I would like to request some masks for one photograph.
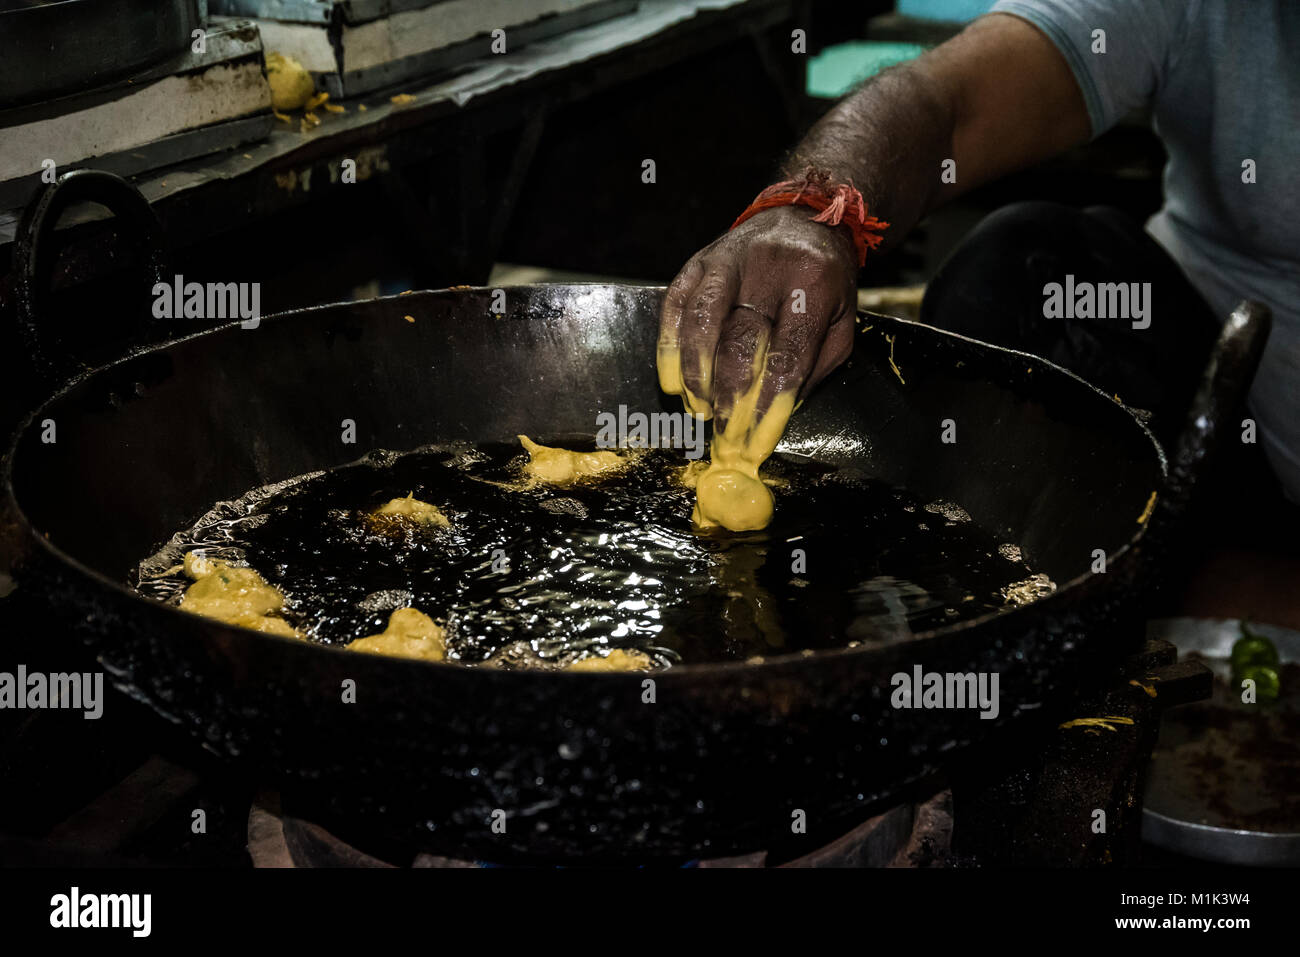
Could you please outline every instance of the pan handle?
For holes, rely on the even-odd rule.
[[[144,248],[144,262],[152,284],[167,282],[166,254],[161,224],[150,205],[139,190],[120,176],[99,169],[79,169],[64,173],[38,193],[24,210],[18,226],[14,252],[14,269],[17,282],[17,321],[23,340],[38,370],[47,377],[59,380],[81,364],[77,359],[61,355],[43,319],[55,263],[55,251],[52,237],[61,216],[70,206],[82,202],[93,202],[105,207],[139,236]],[[147,324],[152,324],[152,311],[144,310],[143,315]]]
[[[1248,300],[1240,303],[1229,316],[1213,348],[1183,429],[1171,456],[1165,487],[1158,497],[1151,521],[1159,544],[1165,548],[1172,547],[1174,534],[1191,508],[1197,487],[1219,450],[1239,432],[1242,423],[1230,420],[1242,407],[1260,362],[1272,324],[1271,310],[1263,304]]]

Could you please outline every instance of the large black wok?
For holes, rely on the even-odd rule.
[[[352,461],[366,448],[404,449],[446,440],[508,440],[516,434],[590,433],[601,410],[673,408],[657,389],[653,357],[661,289],[605,285],[541,285],[505,289],[505,317],[492,316],[492,290],[455,289],[297,311],[266,318],[255,331],[232,325],[140,352],[79,377],[29,417],[4,462],[5,501],[27,536],[18,587],[45,595],[58,619],[82,634],[116,685],[192,732],[209,748],[280,776],[321,811],[434,850],[494,860],[576,858],[664,859],[738,852],[790,840],[793,812],[806,812],[811,840],[852,823],[957,752],[1008,724],[1052,713],[1134,644],[1141,630],[1125,625],[1226,416],[1244,393],[1266,333],[1267,316],[1245,306],[1228,323],[1172,467],[1132,411],[1050,363],[906,321],[871,315],[853,358],[798,411],[780,449],[860,469],[930,499],[954,500],[1061,586],[1038,603],[946,627],[893,645],[788,655],[753,664],[684,665],[655,675],[652,704],[642,675],[506,672],[369,656],[229,627],[140,597],[125,585],[133,565],[211,506],[256,486]],[[992,722],[971,711],[893,709],[890,677],[916,664],[931,672],[999,671],[1002,713]],[[905,383],[892,371],[880,331],[891,333]],[[343,419],[356,421],[358,446],[339,441]],[[945,418],[957,422],[956,444],[939,441]],[[43,421],[57,422],[57,442],[41,442]],[[1092,573],[1096,548],[1106,553],[1106,572]],[[342,701],[348,680],[356,682],[356,703]]]

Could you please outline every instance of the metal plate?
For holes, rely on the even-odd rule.
[[[1149,637],[1170,640],[1183,656],[1195,652],[1216,673],[1213,699],[1171,709],[1165,716],[1152,761],[1143,814],[1143,838],[1156,846],[1200,859],[1253,866],[1282,866],[1300,864],[1300,789],[1294,785],[1300,770],[1300,685],[1283,675],[1283,692],[1278,704],[1256,713],[1239,704],[1230,682],[1230,654],[1233,643],[1241,636],[1239,620],[1177,618],[1151,622],[1148,628]],[[1251,630],[1272,640],[1284,665],[1300,663],[1300,633],[1281,627],[1251,623]]]

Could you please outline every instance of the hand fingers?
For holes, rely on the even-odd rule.
[[[698,258],[692,258],[679,272],[667,289],[661,310],[656,359],[660,388],[666,393],[674,395],[684,395],[680,356],[681,327],[689,295],[698,284],[703,274],[703,268]]]
[[[681,326],[680,353],[685,405],[689,411],[707,418],[714,413],[716,369],[716,355],[720,339],[726,328],[741,282],[739,271],[727,261],[704,261],[701,281],[689,295]]]
[[[855,336],[855,324],[856,310],[846,307],[832,321],[812,369],[799,389],[798,400],[802,401],[820,382],[851,355]]]
[[[755,417],[761,420],[779,402],[782,408],[782,423],[799,400],[846,355],[845,343],[851,348],[852,322],[844,323],[844,317],[853,315],[844,305],[841,296],[818,285],[804,290],[795,289],[787,296],[777,317],[755,406]]]
[[[736,420],[739,428],[747,428],[754,415],[759,382],[765,370],[769,345],[773,332],[770,314],[764,306],[746,301],[742,296],[755,290],[747,288],[741,292],[741,300],[732,310],[719,338],[714,361],[713,380],[713,400],[716,417],[715,432],[727,430],[729,421]]]

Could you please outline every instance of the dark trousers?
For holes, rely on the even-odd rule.
[[[1105,207],[1080,209],[1049,202],[1024,202],[1007,206],[986,217],[947,258],[928,285],[921,309],[921,321],[983,341],[1036,354],[1070,370],[1131,407],[1149,411],[1148,425],[1167,451],[1175,444],[1224,316],[1216,317],[1171,257],[1136,222],[1121,211]],[[1207,479],[1199,526],[1207,536],[1293,552],[1300,537],[1300,510],[1286,501],[1258,446],[1227,442],[1215,473]],[[1065,282],[1068,274],[1078,283],[1150,283],[1150,327],[1135,330],[1129,318],[1099,319],[1046,318],[1044,285]]]
[[[1170,256],[1125,213],[1106,207],[1079,209],[1049,202],[1023,202],[1004,207],[985,218],[948,257],[929,284],[922,305],[921,320],[987,342],[1031,352],[1066,368],[1130,406],[1151,412],[1150,427],[1167,449],[1178,433],[1220,324]],[[1068,275],[1078,284],[1150,283],[1149,328],[1133,329],[1131,318],[1046,318],[1044,313],[1047,283],[1066,284]]]

